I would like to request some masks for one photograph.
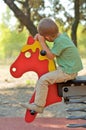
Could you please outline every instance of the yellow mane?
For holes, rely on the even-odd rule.
[[[30,48],[34,53],[38,47],[41,52],[42,48],[39,42],[40,41],[35,41],[34,44],[32,44],[28,45],[28,44],[23,46],[22,50],[21,51],[21,52],[25,52],[29,50]],[[47,58],[45,54],[45,56],[39,55],[39,59],[38,57],[39,60],[43,60],[47,59],[49,62],[49,67],[48,67],[50,72],[51,71],[52,71],[56,69],[54,61]]]

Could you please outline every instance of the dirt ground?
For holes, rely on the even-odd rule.
[[[13,78],[10,74],[9,69],[10,66],[6,65],[7,66],[3,65],[0,65],[0,116],[3,117],[14,117],[18,116],[20,117],[24,117],[25,113],[26,110],[17,104],[20,102],[28,102],[34,90],[35,83],[37,79],[37,75],[33,72],[31,72],[24,74],[21,78],[17,79]],[[64,104],[63,100],[61,103],[58,103],[48,107],[45,109],[43,114],[39,114],[38,117],[66,117],[68,115],[66,111],[64,110],[68,107],[69,107],[68,105]],[[84,59],[83,61],[84,69],[81,71],[80,71],[79,75],[86,75],[86,62]],[[26,83],[30,82],[29,85]]]

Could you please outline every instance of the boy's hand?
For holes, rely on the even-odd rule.
[[[36,34],[34,38],[34,39],[39,41],[41,43],[45,43],[45,38],[39,34]]]
[[[39,34],[36,34],[34,38],[34,39],[39,41],[42,47],[42,49],[46,51],[46,56],[50,59],[54,59],[55,55],[52,53],[48,47],[45,42],[45,38]]]
[[[38,32],[34,37],[35,40],[38,40]]]

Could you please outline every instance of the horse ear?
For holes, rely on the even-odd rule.
[[[27,44],[33,44],[35,41],[33,37],[31,36],[29,36],[27,42]]]

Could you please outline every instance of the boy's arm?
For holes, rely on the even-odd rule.
[[[52,53],[48,47],[45,42],[45,38],[39,34],[38,33],[35,37],[35,39],[39,41],[44,51],[45,49],[46,53],[46,56],[50,59],[54,59],[55,55]]]

